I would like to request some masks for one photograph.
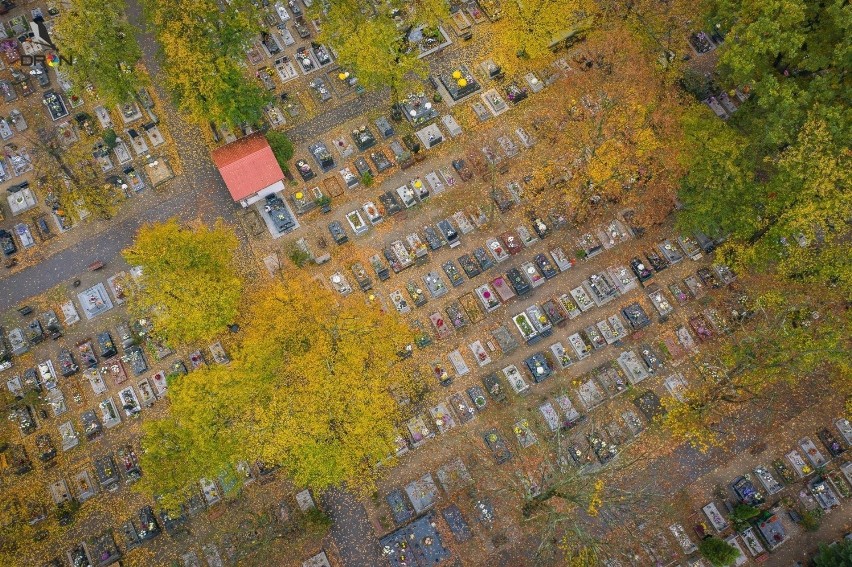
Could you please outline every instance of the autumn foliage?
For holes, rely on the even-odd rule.
[[[318,490],[345,483],[354,488],[371,488],[379,463],[394,453],[395,425],[402,419],[401,409],[390,393],[391,388],[405,388],[410,380],[409,366],[396,355],[411,340],[409,328],[395,315],[355,298],[341,298],[324,288],[295,279],[266,285],[252,294],[233,362],[228,367],[214,366],[179,377],[169,386],[170,416],[145,424],[143,465],[148,474],[144,486],[153,493],[174,493],[203,476],[215,476],[236,462],[261,460],[269,466],[280,465],[295,484]]]
[[[570,207],[577,219],[581,221],[598,209],[609,204],[635,208],[643,225],[661,222],[673,209],[683,167],[681,161],[683,96],[657,68],[654,54],[626,27],[616,26],[592,33],[571,62],[572,71],[542,95],[548,99],[540,105],[549,112],[536,114],[535,122],[546,141],[537,147],[536,157],[541,163],[530,172],[537,199],[551,204],[556,196]]]
[[[132,266],[141,266],[142,275],[138,283],[130,289],[129,307],[137,316],[152,318],[158,336],[170,344],[179,345],[210,340],[235,321],[241,298],[243,282],[235,267],[234,256],[239,242],[233,231],[222,224],[218,224],[211,229],[205,226],[187,227],[172,219],[164,223],[150,224],[142,227],[133,246],[123,252],[125,260]]]

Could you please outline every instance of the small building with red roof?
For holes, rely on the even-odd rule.
[[[248,135],[214,150],[212,154],[212,158],[234,201],[246,207],[262,199],[268,195],[285,190],[284,175],[264,134],[259,132]]]

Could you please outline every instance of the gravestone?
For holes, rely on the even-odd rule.
[[[103,283],[99,283],[78,294],[78,299],[88,320],[111,309],[113,304],[109,296]]]
[[[384,116],[381,116],[374,121],[381,135],[385,138],[390,138],[395,133],[393,128]]]
[[[441,118],[443,123],[448,130],[451,137],[456,137],[462,134],[462,129],[452,115],[446,115]]]
[[[472,108],[478,119],[482,122],[484,122],[492,118],[492,114],[486,107],[483,103],[479,102],[474,102]]]
[[[434,123],[420,130],[416,134],[426,148],[431,148],[441,143],[444,139],[441,131]]]
[[[439,79],[441,83],[453,100],[457,102],[466,97],[478,91],[481,87],[470,72],[465,65],[459,65],[457,68],[446,71],[439,74]]]

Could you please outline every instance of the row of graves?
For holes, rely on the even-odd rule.
[[[418,415],[406,425],[413,448],[435,435],[425,423],[434,420],[442,432],[469,421],[487,406],[486,391],[494,401],[505,401],[508,388],[521,396],[530,392],[530,380],[535,384],[544,381],[554,373],[590,356],[592,352],[610,345],[621,346],[623,338],[650,325],[651,319],[639,302],[632,302],[616,312],[605,314],[600,321],[566,337],[568,347],[561,341],[553,342],[547,350],[536,352],[523,361],[524,373],[513,363],[502,369],[502,377],[493,372],[482,379],[482,384],[452,395],[448,401],[430,409],[430,421]],[[512,325],[501,325],[491,333],[492,340],[470,342],[467,350],[476,362],[475,366],[468,364],[459,348],[447,355],[448,363],[440,358],[431,363],[436,379],[445,386],[451,384],[455,376],[465,376],[473,368],[488,366],[499,346],[503,354],[510,354],[520,343],[509,329],[513,325],[525,343],[534,344],[554,334],[554,327],[564,327],[567,321],[594,307],[602,308],[619,293],[617,285],[606,282],[611,279],[604,271],[590,277],[569,294],[532,304],[512,318]],[[661,371],[662,355],[647,342],[637,349],[622,350],[614,361],[601,366],[580,383],[575,395],[580,407],[587,411]],[[555,401],[556,405],[544,404],[540,409],[547,427],[552,430],[580,421],[580,416],[566,393]],[[682,374],[675,372],[663,380],[666,388],[673,396],[681,396],[687,385]],[[486,443],[499,460],[510,458],[511,452],[499,441],[489,442],[486,437]],[[625,413],[622,417],[628,430],[638,433],[641,424],[634,413]],[[650,420],[660,403],[636,402]],[[420,326],[419,347],[431,344],[431,336]],[[439,312],[432,320],[440,337],[443,317]],[[694,348],[692,336],[686,331],[688,338],[680,339]],[[682,356],[685,346],[675,353],[668,352],[668,357]],[[446,308],[451,321],[457,316],[454,309]],[[401,439],[401,446],[408,447],[407,442]],[[684,328],[679,326],[677,334],[681,335]]]
[[[145,318],[130,323],[120,322],[113,332],[106,330],[78,342],[75,349],[61,348],[55,362],[49,358],[7,380],[6,385],[12,395],[19,399],[34,390],[45,395],[53,417],[67,416],[71,402],[81,410],[94,398],[96,408],[82,411],[79,417],[82,427],[77,429],[71,419],[59,424],[59,436],[63,451],[68,451],[79,445],[79,431],[83,431],[88,441],[97,438],[107,429],[115,427],[125,419],[137,417],[143,408],[148,407],[166,394],[168,377],[188,372],[186,365],[180,360],[174,362],[168,376],[164,370],[145,378],[149,366],[143,347],[159,362],[174,352],[152,337],[150,321]],[[21,344],[14,328],[9,334],[20,353],[42,342],[49,336],[56,340],[62,337],[63,329],[55,312],[49,311],[42,315],[44,327],[38,317],[28,325],[26,343]],[[51,418],[46,412],[40,412],[41,420],[21,420],[22,434],[27,435],[36,431],[40,421]],[[224,365],[230,361],[218,341],[209,347],[213,360]],[[67,325],[74,325],[79,319],[73,301],[62,305]],[[190,354],[190,365],[193,370],[206,363],[200,350]],[[100,294],[101,301],[110,300],[101,283],[80,294]],[[54,447],[51,435],[43,432],[39,442],[46,447]],[[55,457],[55,451],[45,450],[39,459],[47,463]],[[111,394],[111,383],[122,389],[117,392],[119,404]],[[29,417],[36,413],[26,408]],[[91,388],[91,394],[83,393],[88,389],[84,384]],[[124,354],[120,355],[118,345],[122,347]],[[115,298],[122,300],[120,292]]]
[[[420,152],[423,147],[432,147],[443,141],[443,133],[435,125],[420,137],[408,135],[399,140],[394,138],[396,131],[386,117],[379,117],[374,122],[381,138],[389,143],[385,148],[377,147],[379,138],[368,124],[363,124],[353,129],[348,136],[340,136],[332,140],[331,147],[338,156],[333,155],[328,144],[320,140],[309,145],[308,149],[319,171],[319,175],[305,158],[295,160],[295,169],[308,186],[293,193],[290,198],[297,214],[304,214],[318,207],[329,213],[330,200],[341,195],[345,189],[356,189],[367,177],[371,180],[398,166],[404,169],[426,157]],[[427,177],[428,187],[421,178],[418,183],[416,200],[406,203],[409,207],[430,195],[442,191],[446,184],[455,183],[455,177],[445,167],[444,176],[433,170]],[[392,215],[404,208],[400,196],[394,195],[382,214]],[[356,235],[368,231],[368,226],[362,222],[355,222],[354,215],[349,223]],[[318,177],[336,170],[337,175],[326,175],[322,180],[312,181]],[[381,220],[375,214],[371,214],[373,225]]]
[[[852,463],[840,459],[852,446],[852,427],[845,418],[838,418],[831,425],[818,429],[817,434],[821,447],[808,435],[799,439],[794,449],[767,464],[759,464],[750,471],[735,478],[695,515],[689,518],[692,533],[679,522],[668,527],[686,555],[698,552],[692,532],[700,540],[712,535],[720,537],[738,550],[737,565],[743,565],[749,558],[758,563],[768,560],[770,554],[789,539],[788,530],[782,518],[784,511],[773,499],[778,500],[788,486],[798,491],[797,503],[802,509],[827,514],[840,507],[845,499],[852,498]],[[760,512],[750,521],[737,523],[727,518],[739,504],[760,508]],[[795,520],[799,513],[791,508],[786,515]],[[839,465],[831,468],[832,461]]]
[[[572,70],[564,59],[537,72],[530,71],[518,79],[507,79],[500,65],[488,58],[475,65],[473,73],[466,64],[441,67],[430,79],[432,85],[447,103],[451,106],[472,100],[472,108],[479,121],[484,122],[505,112],[528,98],[530,93],[539,93],[546,87]]]
[[[474,484],[462,458],[457,457],[439,467],[435,475],[428,473],[400,488],[393,489],[386,495],[385,500],[397,528],[380,539],[381,553],[392,566],[424,566],[437,564],[453,556],[445,544],[441,534],[449,533],[455,543],[463,543],[471,539],[476,524],[490,530],[496,518],[491,499],[475,497],[463,502],[460,493]]]
[[[431,261],[430,253],[434,253],[443,248],[453,249],[461,245],[461,237],[485,225],[488,217],[480,206],[473,214],[463,210],[458,211],[449,217],[391,242],[383,251],[382,255],[374,255],[369,260],[373,275],[383,281],[412,267],[424,265]],[[488,239],[483,246],[476,248],[472,253],[460,255],[457,263],[450,259],[442,263],[440,271],[433,269],[422,277],[422,282],[412,279],[407,282],[404,295],[401,289],[394,290],[389,296],[398,312],[405,313],[411,312],[411,302],[416,308],[424,305],[428,300],[426,293],[435,300],[449,292],[450,286],[457,287],[463,284],[466,278],[472,279],[509,258],[498,239]],[[408,185],[398,188],[401,196],[415,200],[415,189],[425,198],[430,194],[423,181],[418,177]],[[350,266],[360,288],[364,291],[372,289],[372,280],[360,262]],[[496,293],[483,288],[480,299],[486,312],[490,312],[500,305]],[[349,294],[352,289],[344,272],[337,272],[332,282],[340,293]],[[551,229],[542,219],[535,219],[534,227],[542,237],[549,236]],[[531,245],[540,240],[525,225],[518,230],[527,237],[527,246]],[[359,211],[348,214],[356,218],[347,220],[357,228],[363,221]],[[571,266],[564,251],[560,248],[557,253],[563,266]],[[456,184],[455,176],[446,171],[448,183]],[[372,213],[380,214],[374,209],[368,208],[365,212],[369,218]],[[333,236],[346,234],[330,227]],[[471,293],[465,302],[476,301]],[[473,316],[474,320],[482,319],[482,314]],[[509,293],[507,284],[504,292]],[[548,268],[553,269],[548,260]]]
[[[202,479],[189,490],[179,512],[172,514],[161,510],[157,515],[151,506],[144,506],[115,529],[122,544],[123,552],[116,543],[115,534],[111,528],[79,543],[68,552],[69,559],[89,562],[73,564],[107,566],[121,559],[124,555],[154,539],[164,531],[174,537],[182,537],[188,532],[187,523],[189,518],[217,504],[227,495],[234,495],[239,488],[252,483],[259,478],[262,483],[272,477],[276,469],[264,466],[260,461],[254,467],[244,461],[218,475],[216,479]],[[117,470],[128,470],[130,459],[136,468],[126,477],[125,482],[133,482],[141,476],[133,449],[125,446],[117,451],[118,467],[111,453],[94,461],[96,485],[86,469],[73,476],[71,487],[61,478],[50,485],[51,496],[60,508],[75,499],[83,501],[94,496],[100,490],[116,491],[121,480]],[[308,490],[303,490],[295,495],[295,500],[301,513],[306,513],[317,506]],[[286,500],[282,500],[275,508],[275,518],[285,527],[293,521],[293,515]],[[203,557],[212,565],[222,565],[222,558],[215,544],[208,543],[201,546]],[[181,555],[185,564],[200,565],[196,551],[190,550]],[[306,565],[329,565],[323,552],[306,562]],[[58,558],[46,565],[65,565]]]
[[[452,167],[444,166],[412,179],[409,183],[380,194],[376,200],[371,200],[346,215],[346,221],[351,231],[357,236],[365,233],[388,217],[393,216],[426,201],[430,196],[439,194],[446,189],[456,187],[473,176],[464,160],[455,160]],[[316,185],[308,191],[300,190],[293,194],[292,200],[299,215],[319,206],[328,206],[330,198],[343,194],[344,187],[350,189],[357,187],[365,176],[373,177],[373,169],[362,155],[354,160],[354,168],[346,167],[339,171],[340,177],[326,177],[323,181],[323,186]],[[463,234],[481,224],[484,214],[481,208],[473,214],[458,213],[439,226],[439,233],[444,239],[456,229],[452,225],[454,220]],[[520,202],[523,191],[518,182],[510,182],[505,189],[495,189],[492,196],[502,212]],[[334,167],[334,162],[323,143],[310,147],[320,165],[325,161],[328,170]],[[379,174],[393,165],[380,150],[369,154]],[[345,228],[336,220],[328,226],[336,243],[341,244],[349,240],[347,236],[344,240]],[[499,164],[504,158],[492,153],[486,145],[483,149],[483,158],[473,163],[483,163]],[[303,160],[297,160],[296,167],[307,181],[314,177],[313,169]],[[507,155],[517,155],[517,145],[507,136],[502,136],[497,139],[509,149]],[[523,128],[518,128],[516,134],[521,143],[530,148],[534,142]],[[405,166],[404,157],[406,150],[394,147],[393,141],[391,145],[398,163]],[[335,140],[336,147],[340,147],[342,140]],[[366,127],[352,133],[354,137]],[[341,155],[351,155],[347,149]],[[484,165],[477,168],[484,170]]]
[[[47,408],[37,412],[26,406],[15,407],[15,416],[24,437],[36,433],[37,456],[47,471],[56,465],[57,445],[53,435],[40,428],[53,418],[64,418],[78,413],[79,427],[70,418],[58,425],[59,445],[64,453],[79,446],[81,432],[89,442],[125,421],[138,416],[143,409],[165,395],[168,377],[164,370],[145,378],[149,368],[142,347],[159,362],[174,353],[152,337],[150,321],[142,319],[132,323],[122,322],[113,329],[103,330],[94,336],[80,340],[74,348],[61,348],[55,360],[46,359],[7,380],[6,386],[16,399],[22,399],[33,390],[47,399]],[[117,490],[121,485],[134,482],[141,476],[137,455],[131,445],[121,445],[113,452],[91,456],[91,467],[56,477],[48,485],[49,492],[60,510],[72,497],[81,503],[102,492]],[[112,307],[112,300],[122,304],[124,298],[121,281],[110,278],[109,285],[114,295],[113,300],[102,283],[80,293],[80,300],[87,317],[93,317]],[[25,348],[41,344],[49,336],[56,341],[63,336],[64,328],[55,312],[49,311],[29,324]],[[76,324],[81,319],[72,300],[62,306],[66,326]],[[19,446],[16,473],[24,474],[33,468],[24,448]],[[219,342],[210,346],[211,359],[222,365],[229,361]],[[196,351],[189,358],[192,370],[206,364],[203,353]],[[170,366],[169,377],[189,371],[179,359]],[[212,498],[215,491],[202,486],[203,492]],[[117,390],[118,405],[112,394]]]
[[[489,284],[485,283],[475,291],[448,305],[445,309],[448,315],[446,322],[442,313],[436,312],[430,318],[438,337],[449,337],[449,325],[462,327],[470,318],[477,322],[501,306],[504,301],[497,290],[506,285],[505,301],[517,296],[508,283]],[[505,400],[504,387],[496,375],[492,374],[483,379],[483,384],[471,387],[467,392],[453,394],[447,402],[432,409],[429,413],[442,416],[443,429],[449,429],[457,423],[468,423],[487,403],[486,391],[493,399]],[[492,362],[492,356],[498,349],[507,356],[521,345],[506,325],[499,325],[486,340],[473,341],[467,348],[476,362],[474,367],[484,367]],[[549,301],[546,307],[532,306],[512,319],[524,339],[535,343],[532,319],[542,325],[547,321],[544,335],[551,335],[554,324],[548,318],[547,312],[556,318],[565,313],[555,324],[562,327],[568,319],[568,313],[554,301]],[[448,364],[441,358],[435,360],[432,365],[436,380],[445,385],[450,385],[455,377],[470,374],[471,368],[458,348],[447,355]],[[545,353],[536,353],[524,362],[534,381],[540,382],[552,373],[552,363]],[[414,418],[408,425],[412,446],[416,447],[430,434],[420,415]],[[529,387],[517,368],[512,364],[504,369],[504,375],[517,393],[525,392]],[[424,278],[425,286],[440,295],[447,285],[437,272],[430,272]],[[561,248],[555,248],[552,257],[559,258],[562,270],[568,270],[572,265]],[[431,343],[431,337],[420,324],[419,346],[424,347]],[[502,260],[492,259],[483,247],[482,252],[488,260],[489,267],[509,258],[508,252]],[[543,257],[552,271],[548,270],[552,277],[558,273],[549,258]],[[415,298],[424,294],[414,289]],[[572,312],[581,313],[575,303]],[[564,365],[569,364],[561,351]],[[547,279],[541,274],[542,284]],[[459,270],[454,268],[450,273],[454,274]],[[626,333],[623,324],[620,331]],[[467,258],[473,261],[475,255]]]
[[[442,116],[423,92],[409,94],[392,109],[391,117],[395,120],[404,118],[417,129],[415,133],[404,136],[399,140],[391,140],[387,149],[375,148],[378,139],[368,124],[362,124],[350,133],[351,142],[346,135],[335,138],[331,144],[342,163],[353,155],[354,164],[338,169],[338,162],[324,141],[316,141],[308,148],[322,174],[337,169],[339,176],[328,177],[319,185],[295,192],[292,198],[297,214],[302,214],[318,206],[327,205],[329,199],[341,194],[343,188],[356,188],[365,176],[375,177],[397,165],[404,169],[426,157],[422,150],[431,148],[445,141],[445,135],[437,121],[440,116],[444,129],[453,137],[459,136],[463,131],[452,115]],[[519,144],[526,148],[532,147],[534,140],[523,128],[518,128],[514,134],[517,138],[517,142],[509,135],[502,135],[497,138],[496,152],[489,143],[482,148],[482,155],[470,162],[481,165],[478,169],[507,166],[507,161],[519,153]],[[415,201],[406,201],[405,195],[384,194],[386,214],[391,215],[401,209],[399,199],[410,207]],[[374,121],[380,136],[386,140],[395,136],[395,129],[383,115]],[[296,160],[296,169],[306,183],[317,175],[306,159]],[[354,225],[357,234],[368,229],[365,223],[359,222],[353,214],[350,225]],[[472,78],[470,88],[479,89]],[[463,83],[462,71],[456,71]],[[365,154],[356,157],[356,149]],[[370,200],[361,208],[370,208]]]
[[[148,186],[157,185],[173,176],[168,164],[150,157],[152,150],[165,144],[165,139],[159,129],[157,118],[152,111],[154,103],[145,89],[139,92],[138,101],[116,106],[116,110],[122,121],[126,136],[113,136],[116,126],[109,111],[103,105],[93,108],[95,117],[82,109],[69,119],[71,111],[84,103],[82,99],[70,94],[71,84],[58,70],[56,73],[61,90],[50,89],[44,93],[42,102],[55,124],[57,140],[65,146],[79,142],[82,131],[96,139],[91,149],[93,158],[105,175],[103,187],[119,196],[129,197]],[[27,148],[14,143],[14,134],[28,130],[28,125],[20,110],[12,108],[8,119],[0,120],[0,136],[7,142],[0,160],[0,182],[15,178],[31,171],[33,166]],[[36,232],[26,222],[15,228],[23,249],[30,248],[38,242],[31,235],[37,233],[44,241],[72,227],[70,218],[49,194],[44,201],[51,209],[57,226],[53,229],[46,219],[36,223]],[[7,198],[14,217],[36,207],[37,200],[28,183],[24,182],[11,188]],[[144,172],[132,163],[139,158],[145,159]],[[13,94],[16,83],[6,85],[0,81],[0,90],[7,86]],[[88,211],[78,210],[80,217],[85,218],[89,215]],[[70,95],[70,107],[65,100]]]

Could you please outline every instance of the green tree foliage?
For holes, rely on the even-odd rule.
[[[338,63],[343,67],[351,70],[361,85],[368,89],[375,90],[389,87],[394,98],[398,97],[417,76],[424,77],[427,70],[425,63],[416,57],[419,53],[416,46],[409,45],[405,38],[407,27],[396,22],[389,11],[374,12],[365,8],[365,4],[351,0],[331,0],[322,29],[321,40],[333,47],[338,56]]]
[[[266,137],[280,167],[285,170],[287,169],[287,162],[292,158],[294,150],[292,143],[284,133],[275,130],[271,130],[266,133]]]
[[[739,551],[735,547],[716,537],[711,536],[699,542],[699,551],[711,564],[717,567],[723,567],[733,563],[739,555]]]
[[[171,90],[180,109],[193,121],[203,126],[212,121],[218,124],[224,123],[234,126],[244,123],[254,124],[260,119],[263,106],[269,102],[269,95],[257,81],[248,78],[244,52],[251,40],[260,30],[257,22],[261,21],[257,7],[247,0],[220,2],[213,0],[194,0],[190,2],[149,0],[145,2],[146,14],[161,45],[166,83]]]
[[[848,148],[851,132],[847,101],[852,93],[845,75],[851,33],[848,7],[844,2],[804,3],[787,0],[717,0],[711,20],[728,32],[720,54],[720,82],[730,88],[738,86],[751,93],[751,99],[726,123],[720,123],[705,109],[691,113],[684,122],[692,151],[687,163],[689,172],[684,179],[681,198],[686,208],[679,221],[684,228],[701,228],[730,234],[729,260],[741,267],[776,271],[783,280],[821,285],[836,290],[846,300],[852,299],[852,255],[849,220],[852,216],[852,198],[848,189],[852,178]]]
[[[815,567],[845,567],[852,564],[852,541],[848,540],[844,540],[836,545],[830,546],[821,543],[819,551],[813,559],[813,563]]]
[[[720,123],[717,118],[704,108],[692,107],[684,118],[684,129],[687,149],[700,148],[693,151],[689,172],[683,179],[680,196],[686,207],[679,215],[680,224],[698,228],[712,235],[721,229],[743,238],[748,238],[760,228],[757,212],[747,208],[762,199],[759,191],[763,190],[755,180],[756,157],[746,134]],[[743,202],[743,195],[754,195],[756,199]]]
[[[137,90],[145,84],[146,76],[135,68],[142,55],[135,37],[136,29],[126,21],[124,0],[70,0],[61,17],[56,20],[55,32],[57,45],[61,48],[63,57],[73,58],[73,65],[63,66],[77,93],[82,92],[89,83],[94,87],[98,98],[108,106],[129,101],[135,97]]]
[[[396,354],[411,340],[409,329],[397,316],[353,298],[340,299],[327,290],[296,280],[274,283],[257,291],[250,301],[251,309],[245,314],[241,339],[229,367],[214,366],[182,376],[169,385],[170,416],[145,424],[143,465],[149,478],[143,488],[152,494],[170,494],[179,499],[181,489],[203,477],[213,477],[235,462],[260,460],[269,465],[280,465],[295,483],[318,491],[345,482],[352,488],[370,488],[377,474],[377,464],[391,454],[402,409],[389,392],[394,385],[405,390],[410,380],[410,362],[401,361]]]
[[[730,514],[730,518],[737,529],[745,529],[749,524],[749,522],[758,517],[761,513],[761,509],[745,504],[739,504],[734,508],[734,512]]]
[[[169,413],[160,419],[146,420],[143,425],[141,464],[146,473],[142,478],[138,487],[141,492],[160,497],[160,504],[167,509],[174,510],[186,499],[188,487],[202,478],[215,478],[224,471],[230,470],[238,460],[237,456],[241,454],[240,439],[234,432],[235,426],[248,416],[241,414],[253,401],[258,404],[253,411],[262,411],[264,402],[251,399],[252,385],[250,380],[238,380],[231,368],[217,365],[197,370],[170,382],[168,396],[171,404]]]
[[[755,132],[765,143],[776,147],[791,142],[813,107],[844,107],[850,96],[850,84],[845,80],[852,27],[848,4],[843,0],[831,0],[824,2],[802,2],[795,0],[718,0],[713,7],[712,20],[718,23],[722,31],[729,30],[719,58],[723,81],[729,86],[748,86],[754,97],[757,118],[762,121],[760,132]]]
[[[130,307],[138,316],[152,317],[157,336],[171,345],[180,345],[209,340],[225,330],[227,326],[235,321],[241,299],[243,282],[233,260],[239,242],[231,229],[219,223],[212,229],[202,225],[194,228],[182,226],[173,218],[169,222],[145,225],[139,231],[134,245],[123,252],[125,260],[131,265],[142,267],[141,283],[130,290]]]

